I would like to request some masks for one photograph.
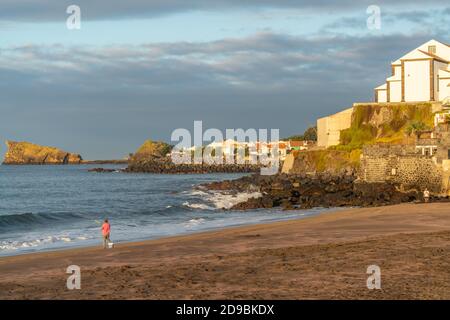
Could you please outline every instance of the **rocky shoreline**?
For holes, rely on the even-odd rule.
[[[170,157],[163,157],[161,158],[157,158],[133,161],[130,161],[129,166],[123,171],[130,173],[145,173],[168,174],[195,174],[218,173],[251,173],[259,171],[261,167],[257,165],[237,164],[210,165],[206,164],[177,164],[173,163]]]
[[[300,209],[308,209],[316,207],[370,207],[423,201],[422,194],[416,191],[401,192],[396,185],[388,183],[365,183],[358,180],[355,172],[347,172],[340,175],[320,174],[309,175],[305,174],[292,175],[282,174],[271,176],[263,176],[256,174],[233,180],[229,180],[202,185],[201,187],[210,190],[235,193],[246,192],[259,192],[263,195],[258,198],[251,198],[246,201],[233,206],[231,210],[245,210],[280,207],[285,210]],[[449,201],[449,199],[434,197],[430,201]]]

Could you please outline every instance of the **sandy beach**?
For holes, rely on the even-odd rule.
[[[7,299],[450,299],[450,203],[434,203],[430,204],[406,204],[373,208],[349,209],[323,214],[312,218],[232,228],[222,230],[134,243],[120,244],[110,251],[95,247],[30,254],[0,258],[0,299]],[[66,268],[73,264],[81,267],[81,290],[67,290],[66,285]],[[367,266],[377,264],[381,269],[382,290],[367,290]]]

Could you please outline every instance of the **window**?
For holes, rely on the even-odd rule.
[[[432,54],[436,54],[436,46],[432,45],[434,46],[428,46],[428,52]]]

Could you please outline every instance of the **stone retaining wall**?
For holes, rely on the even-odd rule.
[[[431,157],[427,157],[415,152],[415,146],[405,145],[375,145],[373,146],[365,146],[361,158],[361,165],[359,174],[359,178],[366,182],[391,182],[399,185],[405,190],[409,190],[413,189],[419,191],[423,190],[426,188],[435,193],[441,193],[443,190],[443,173],[442,166],[436,163],[436,159]]]

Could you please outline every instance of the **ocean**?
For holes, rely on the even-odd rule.
[[[100,227],[103,220],[107,217],[112,225],[111,240],[116,243],[158,238],[241,225],[251,224],[313,216],[325,210],[320,208],[309,210],[285,211],[277,209],[265,209],[242,212],[223,210],[250,197],[258,197],[258,193],[244,193],[235,195],[196,189],[199,184],[222,180],[240,178],[243,174],[166,175],[125,173],[121,172],[105,173],[87,172],[95,165],[75,165],[73,166],[0,166],[0,256],[95,245],[101,245]],[[123,165],[104,165],[105,168],[120,169]]]

